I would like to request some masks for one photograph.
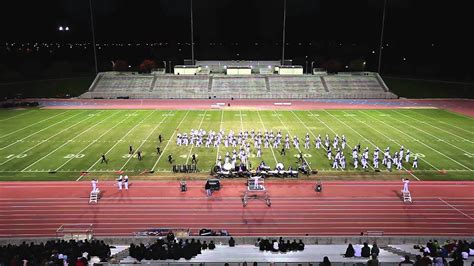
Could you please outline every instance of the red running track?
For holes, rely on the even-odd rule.
[[[55,236],[55,231],[63,223],[93,223],[95,236],[132,236],[134,232],[155,228],[190,228],[193,233],[202,228],[227,229],[232,235],[259,236],[268,235],[285,236],[289,235],[332,236],[342,235],[355,236],[364,231],[384,231],[384,235],[451,236],[474,235],[474,182],[411,182],[410,187],[414,202],[405,205],[400,198],[401,182],[324,182],[322,193],[314,192],[314,182],[304,181],[267,181],[266,186],[272,201],[272,207],[267,207],[263,201],[251,200],[246,208],[242,206],[241,197],[246,188],[241,180],[223,180],[221,190],[213,194],[212,198],[206,198],[203,187],[204,181],[188,181],[188,192],[180,193],[178,182],[156,182],[140,181],[132,182],[129,191],[118,191],[113,182],[100,182],[99,186],[104,195],[97,205],[88,203],[88,195],[91,188],[89,182],[0,182],[0,237]]]

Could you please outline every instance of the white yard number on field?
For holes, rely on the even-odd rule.
[[[422,158],[426,157],[425,156],[424,154],[420,153],[415,153],[415,156]]]
[[[465,153],[463,154],[470,158],[473,158],[474,156],[474,154],[472,153]]]
[[[11,154],[7,156],[4,158],[9,158],[7,159],[14,158],[24,158],[28,155],[26,154]]]
[[[69,159],[76,158],[82,158],[86,155],[82,154],[67,154],[67,155],[63,157]]]

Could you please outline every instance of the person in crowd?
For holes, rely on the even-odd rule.
[[[377,257],[377,255],[373,254],[372,253],[372,257],[371,259],[367,261],[367,266],[379,266],[379,261]]]
[[[412,265],[414,264],[412,260],[411,262],[409,255],[405,255],[404,260],[399,263],[399,266],[405,266]]]
[[[370,248],[366,242],[364,244],[363,242],[363,246],[361,252],[361,256],[365,258],[369,258],[371,254],[370,249]]]
[[[432,260],[429,256],[429,253],[425,252],[424,251],[423,256],[420,261],[421,264],[419,265],[432,265]]]
[[[211,240],[209,246],[208,246],[210,250],[214,250],[216,247],[214,243],[215,242]]]
[[[275,240],[273,240],[272,244],[273,248],[272,251],[274,252],[278,252],[279,250],[279,245],[277,241]]]
[[[319,262],[319,266],[331,266],[331,263],[328,257],[326,255],[323,259],[323,260],[320,264]]]
[[[360,244],[356,244],[354,248],[354,257],[362,257],[362,248]]]
[[[305,245],[300,238],[298,245],[298,251],[303,251],[305,247]]]
[[[296,239],[294,239],[291,243],[291,250],[293,251],[297,251],[298,249],[298,242],[297,244]]]
[[[229,242],[229,247],[235,247],[235,239],[234,241],[233,237],[230,238],[228,244]]]
[[[449,266],[463,266],[464,264],[464,262],[461,256],[460,255],[456,255],[453,260],[449,262]]]
[[[438,254],[433,260],[433,266],[446,266],[448,265],[446,259],[442,257]]]
[[[349,244],[344,255],[346,257],[350,258],[354,257],[355,250],[354,249],[352,245],[353,244]]]
[[[374,243],[371,249],[370,255],[371,254],[372,255],[374,254],[378,256],[379,256],[380,250],[377,245],[378,244]]]
[[[259,247],[260,245],[261,240],[262,239],[258,238],[255,243],[255,247]]]

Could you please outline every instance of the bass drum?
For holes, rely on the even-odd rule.
[[[212,170],[214,174],[215,173],[216,173],[220,171],[221,170],[219,166],[217,165],[215,165]]]

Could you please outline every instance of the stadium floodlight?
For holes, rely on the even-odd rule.
[[[69,27],[65,27],[65,31],[69,31]]]
[[[61,26],[59,26],[58,30],[61,31],[63,31],[65,29]]]

